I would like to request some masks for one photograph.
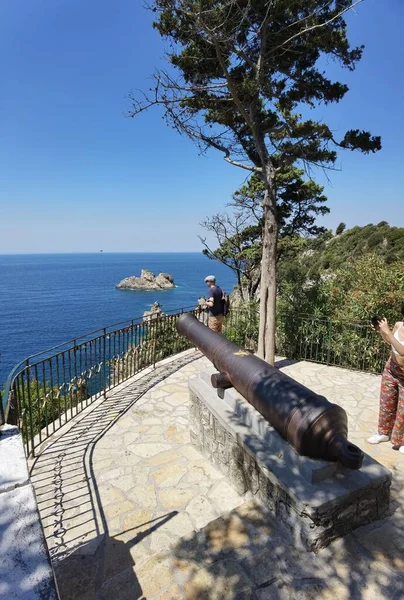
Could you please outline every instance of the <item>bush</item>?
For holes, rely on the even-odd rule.
[[[231,310],[229,316],[225,319],[223,332],[226,338],[240,346],[251,350],[256,351],[258,346],[259,316],[259,310],[257,302],[247,302]]]
[[[70,391],[66,387],[63,392],[56,386],[51,387],[48,380],[45,384],[32,378],[29,383],[25,380],[17,379],[15,386],[15,392],[17,400],[17,417],[20,429],[26,442],[41,431],[47,427],[51,433],[62,424],[61,418],[64,414],[74,410],[79,403],[87,399],[89,395],[87,383],[83,382],[76,385],[70,383]]]
[[[393,263],[398,260],[398,257],[394,251],[391,251],[387,253],[385,259],[386,264],[389,265]]]
[[[370,248],[374,248],[377,246],[382,244],[384,239],[383,235],[379,232],[376,232],[369,236],[367,243],[369,249]]]
[[[335,278],[326,283],[324,292],[328,299],[329,313],[333,318],[355,322],[363,320],[368,321],[372,315],[378,314],[387,318],[390,323],[394,322],[400,317],[400,308],[404,298],[404,270],[400,262],[395,262],[387,266],[382,257],[373,254],[363,256],[358,261],[353,261],[337,272]]]

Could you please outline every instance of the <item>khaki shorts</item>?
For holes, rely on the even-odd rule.
[[[208,323],[208,327],[212,330],[219,333],[222,333],[222,329],[224,317],[223,315],[219,315],[215,316],[209,316]]]

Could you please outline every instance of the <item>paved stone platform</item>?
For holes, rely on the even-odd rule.
[[[259,503],[237,494],[217,471],[190,444],[189,435],[187,379],[209,363],[195,351],[190,351],[170,360],[164,361],[121,386],[80,414],[53,437],[32,466],[31,471],[45,534],[56,574],[62,600],[138,600],[231,599],[332,598],[369,600],[373,598],[404,599],[404,457],[386,444],[375,447],[366,444],[365,439],[376,427],[380,377],[308,363],[280,363],[285,372],[346,409],[350,420],[350,439],[393,471],[393,514],[387,519],[359,529],[316,555],[294,552],[291,540]]]

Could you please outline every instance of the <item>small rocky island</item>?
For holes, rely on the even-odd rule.
[[[144,291],[163,290],[173,288],[175,287],[174,279],[172,275],[165,273],[160,273],[156,276],[150,271],[146,269],[142,269],[140,277],[132,276],[124,279],[115,287],[118,289],[142,290]]]

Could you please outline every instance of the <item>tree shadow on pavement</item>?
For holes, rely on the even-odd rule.
[[[139,600],[145,598],[142,582],[152,577],[153,573],[144,572],[158,569],[158,559],[154,558],[153,563],[148,566],[146,561],[138,568],[133,555],[133,549],[147,537],[175,516],[178,511],[172,511],[164,516],[142,524],[129,530],[123,531],[113,536],[103,536],[94,553],[83,548],[79,548],[64,559],[60,560],[54,564],[55,573],[59,587],[61,600]],[[139,579],[137,571],[143,576]]]
[[[361,528],[344,538],[338,540],[317,554],[300,549],[296,549],[289,531],[281,525],[261,503],[254,500],[243,505],[228,515],[210,523],[205,529],[186,540],[181,540],[172,551],[176,568],[182,576],[184,597],[188,600],[332,600],[371,600],[375,599],[402,600],[404,596],[403,546],[404,534],[404,519],[402,511],[390,518]],[[395,546],[395,542],[391,537],[392,532],[400,547]],[[369,544],[369,532],[371,532],[371,548]]]

